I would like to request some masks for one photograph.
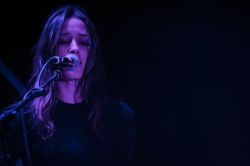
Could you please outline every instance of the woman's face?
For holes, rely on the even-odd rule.
[[[65,22],[60,33],[59,39],[57,45],[58,56],[63,57],[67,55],[68,54],[74,54],[79,58],[80,62],[80,66],[73,70],[67,67],[63,69],[62,80],[63,81],[68,81],[77,80],[81,79],[87,59],[89,51],[89,47],[90,41],[89,34],[84,22],[79,19],[75,18],[70,18],[65,21]]]

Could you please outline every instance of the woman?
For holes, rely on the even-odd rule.
[[[64,57],[69,54],[73,54],[78,57],[80,64],[75,70],[71,70],[67,67],[60,69],[62,73],[61,79],[45,88],[46,95],[38,98],[33,101],[30,106],[25,117],[28,119],[27,129],[28,147],[25,153],[25,147],[17,139],[22,139],[19,121],[11,125],[9,142],[11,158],[13,164],[19,156],[23,161],[24,165],[28,165],[29,162],[36,166],[45,165],[110,165],[133,165],[133,160],[135,133],[134,112],[124,103],[119,101],[108,99],[105,94],[104,85],[104,70],[101,61],[99,40],[93,24],[90,19],[82,8],[78,6],[63,6],[52,12],[46,23],[36,46],[36,49],[31,80],[31,88],[36,88],[38,85],[38,75],[44,65],[50,57],[56,55],[60,57]],[[55,70],[55,66],[51,65],[46,67],[39,81],[44,82],[50,78],[51,74]]]

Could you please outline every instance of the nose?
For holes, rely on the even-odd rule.
[[[72,53],[77,54],[79,52],[79,48],[77,43],[75,39],[72,39],[71,44],[70,42],[69,53]]]

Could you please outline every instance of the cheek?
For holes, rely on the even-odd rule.
[[[86,64],[88,57],[88,53],[84,53],[86,54],[82,54],[80,57],[81,62],[84,66]]]
[[[57,53],[58,56],[66,56],[68,52],[68,49],[63,47],[60,47],[56,50],[58,50]]]

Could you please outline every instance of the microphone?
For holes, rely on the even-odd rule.
[[[67,67],[68,70],[74,70],[78,67],[80,66],[80,61],[77,55],[71,53],[69,54],[68,54],[65,56],[64,57],[54,56],[52,62],[53,63],[61,67]]]

